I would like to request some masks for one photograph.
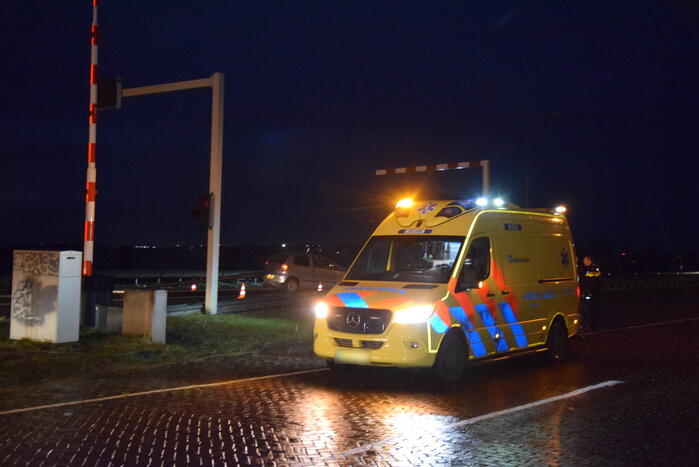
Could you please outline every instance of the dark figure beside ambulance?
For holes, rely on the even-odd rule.
[[[601,272],[600,268],[591,256],[588,255],[583,258],[583,266],[580,272],[581,308],[581,324],[583,333],[595,330],[595,310],[598,297],[598,291]]]

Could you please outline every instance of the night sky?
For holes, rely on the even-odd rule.
[[[215,71],[226,74],[222,244],[323,243],[360,244],[392,206],[404,180],[374,177],[374,169],[479,159],[491,160],[493,191],[518,204],[525,204],[526,155],[530,147],[530,205],[539,208],[568,203],[575,240],[588,248],[601,238],[621,248],[642,248],[653,241],[670,250],[694,249],[699,222],[696,205],[699,137],[699,3],[692,1],[532,1],[394,1],[156,2],[104,0],[100,7],[100,76],[123,76],[124,88],[207,77]],[[0,5],[3,72],[0,81],[0,207],[3,213],[0,243],[39,242],[81,244],[88,122],[91,1],[13,1]],[[198,195],[208,191],[210,127],[210,90],[195,91],[124,99],[124,108],[100,113],[97,142],[97,202],[95,235],[97,244],[150,244],[205,243],[205,232],[191,217]],[[480,193],[480,172],[463,170],[444,179],[461,184],[464,199]]]

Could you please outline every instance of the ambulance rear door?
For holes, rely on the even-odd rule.
[[[539,279],[544,305],[547,309],[547,315],[552,318],[557,312],[567,317],[577,312],[578,299],[577,294],[577,280],[575,266],[575,258],[570,235],[562,225],[549,225],[546,233],[542,235],[539,251]]]

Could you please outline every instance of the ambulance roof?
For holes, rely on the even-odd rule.
[[[510,203],[503,204],[499,206],[487,205],[479,206],[476,201],[466,200],[429,200],[427,201],[416,201],[410,205],[396,208],[380,225],[376,230],[374,235],[424,234],[429,235],[465,235],[476,217],[480,214],[485,213],[501,214],[506,217],[548,218],[561,225],[567,225],[567,219],[561,214],[556,214],[550,209],[544,209],[522,208]]]

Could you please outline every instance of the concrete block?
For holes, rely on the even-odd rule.
[[[165,338],[167,306],[167,290],[126,290],[124,296],[124,305],[122,319],[122,334],[134,336],[145,336],[151,338],[152,342],[165,343]]]
[[[167,290],[156,290],[154,293],[153,317],[151,323],[151,337],[153,342],[165,344],[166,340],[166,327],[167,305]]]

